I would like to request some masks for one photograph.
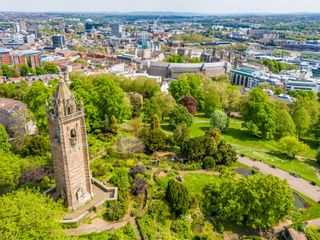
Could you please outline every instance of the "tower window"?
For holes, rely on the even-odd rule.
[[[67,108],[67,112],[68,114],[72,114],[72,107],[70,106],[68,107]]]
[[[75,129],[71,129],[70,134],[71,138],[76,138],[77,137],[76,130]]]

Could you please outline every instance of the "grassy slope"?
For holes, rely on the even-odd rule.
[[[239,151],[249,157],[264,161],[286,171],[298,173],[303,178],[309,181],[316,181],[320,186],[320,179],[318,179],[317,175],[312,168],[320,168],[316,161],[310,159],[303,161],[291,159],[284,154],[280,152],[279,143],[275,140],[262,140],[253,136],[244,128],[242,128],[242,120],[231,119],[230,126],[228,130],[224,134],[224,139],[229,143],[235,146]],[[203,135],[205,131],[210,128],[209,120],[201,116],[195,118],[195,123],[190,128],[190,132],[193,137]],[[300,154],[302,157],[309,158],[315,158],[317,152],[316,149],[318,142],[308,139],[304,141],[310,145],[311,149]]]

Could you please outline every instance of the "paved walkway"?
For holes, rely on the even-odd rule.
[[[291,188],[299,192],[317,202],[320,201],[320,187],[316,186],[312,186],[309,182],[301,178],[297,178],[292,176],[287,172],[279,169],[276,169],[272,168],[268,165],[259,161],[254,161],[248,158],[244,157],[239,157],[238,160],[241,163],[250,167],[254,167],[259,169],[259,173],[260,172],[264,174],[270,174],[278,177],[281,179],[286,179],[288,182]]]

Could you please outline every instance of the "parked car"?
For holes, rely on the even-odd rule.
[[[270,165],[272,166],[270,167],[275,169],[277,167],[274,165]]]
[[[316,182],[312,181],[309,183],[313,186],[316,186]]]

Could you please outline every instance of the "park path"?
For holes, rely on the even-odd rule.
[[[278,177],[283,180],[286,179],[291,188],[299,192],[317,202],[320,201],[320,187],[318,186],[313,186],[307,181],[301,178],[297,178],[293,176],[291,176],[288,172],[278,169],[273,168],[266,164],[262,162],[258,161],[253,161],[253,160],[246,157],[240,157],[239,156],[238,161],[243,164],[250,167],[258,168],[260,173],[266,174],[270,174]]]

